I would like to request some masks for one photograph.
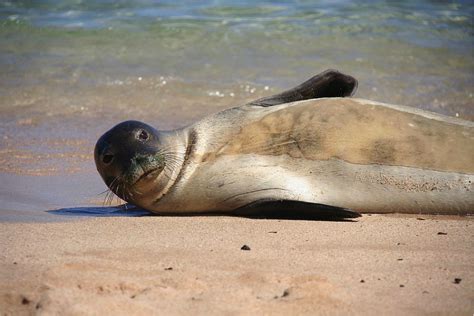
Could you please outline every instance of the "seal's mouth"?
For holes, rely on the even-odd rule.
[[[162,171],[164,169],[161,167],[156,167],[144,172],[141,176],[140,175],[137,179],[132,185],[134,185],[143,180],[148,179],[156,175]]]

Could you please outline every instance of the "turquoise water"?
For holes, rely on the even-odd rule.
[[[0,201],[10,200],[10,205],[24,205],[23,180],[38,186],[31,189],[31,204],[65,206],[65,201],[74,201],[72,207],[82,203],[68,197],[77,193],[77,186],[86,186],[89,191],[99,193],[105,189],[96,173],[92,155],[94,143],[101,134],[120,120],[131,119],[143,120],[161,129],[175,128],[192,122],[207,114],[294,86],[315,74],[329,68],[336,68],[359,79],[359,90],[356,96],[386,102],[413,106],[474,121],[474,4],[470,1],[212,1],[61,1],[46,1],[0,1],[0,176],[5,179],[0,186]],[[29,176],[46,176],[76,174],[65,179],[72,182],[57,189],[61,199],[42,194],[42,181],[31,182]],[[102,201],[100,197],[88,195],[83,198],[91,203]],[[15,181],[5,174],[23,175]]]

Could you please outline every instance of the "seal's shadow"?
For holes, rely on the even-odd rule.
[[[352,222],[352,219],[343,217],[339,214],[318,213],[298,212],[293,209],[285,210],[280,209],[271,211],[267,209],[260,209],[256,208],[251,211],[240,214],[217,213],[183,214],[184,213],[174,214],[158,215],[129,204],[125,204],[123,205],[116,206],[92,207],[73,207],[47,211],[48,213],[61,216],[82,217],[141,217],[146,216],[161,217],[178,216],[182,217],[213,216],[229,216],[249,218],[253,219],[294,220],[321,221],[331,221]]]
[[[77,207],[65,208],[54,210],[47,211],[48,213],[56,215],[78,217],[132,217],[151,216],[155,215],[148,211],[138,208],[132,205],[125,205],[114,206],[94,207]]]

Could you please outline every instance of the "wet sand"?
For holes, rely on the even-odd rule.
[[[95,218],[76,221],[49,223],[0,223],[1,254],[0,259],[0,304],[2,315],[38,314],[79,315],[85,314],[186,315],[191,313],[200,315],[261,314],[350,314],[419,315],[424,314],[471,315],[474,308],[474,219],[469,217],[379,215],[365,216],[353,222],[263,219],[253,219],[233,217],[175,217]],[[246,244],[251,250],[241,250]]]

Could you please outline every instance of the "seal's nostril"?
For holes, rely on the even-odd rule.
[[[106,164],[110,164],[113,160],[114,156],[111,154],[105,154],[102,159],[103,163]]]

